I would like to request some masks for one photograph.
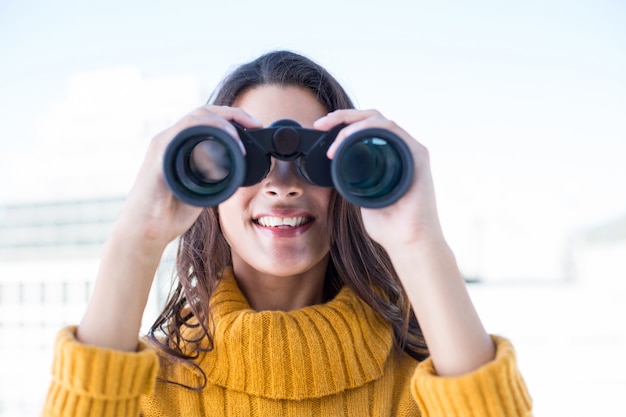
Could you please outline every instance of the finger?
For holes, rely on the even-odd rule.
[[[211,126],[224,131],[235,139],[243,154],[245,155],[245,148],[241,141],[237,130],[231,122],[235,122],[244,127],[250,129],[262,127],[262,123],[258,120],[241,109],[224,106],[205,105],[196,109],[184,117],[172,128],[176,133],[190,127],[199,126]]]
[[[225,106],[219,106],[207,105],[197,109],[194,113],[198,115],[201,118],[207,117],[206,122],[210,125],[220,128],[230,133],[233,137],[238,138],[237,130],[233,127],[231,122],[235,122],[243,127],[247,129],[263,128],[263,123],[240,108],[236,108]],[[218,119],[215,118],[216,115]]]
[[[327,152],[327,156],[331,159],[333,158],[339,146],[350,136],[358,132],[366,129],[375,128],[387,130],[392,132],[406,139],[407,134],[393,122],[377,115],[352,123],[340,130]]]
[[[374,117],[384,118],[381,113],[376,110],[366,110],[346,109],[342,109],[330,113],[314,122],[314,128],[321,130],[328,130],[339,124],[351,124],[367,118]]]
[[[262,128],[263,124],[262,122],[240,108],[224,106],[205,106],[209,111],[213,111],[228,120],[233,121],[237,123],[247,129]]]

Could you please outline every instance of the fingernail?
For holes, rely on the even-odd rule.
[[[327,151],[326,155],[328,159],[333,159],[334,155],[336,150],[337,144],[336,142],[333,142],[329,147]]]

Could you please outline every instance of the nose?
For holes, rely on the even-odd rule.
[[[262,181],[264,194],[270,197],[293,198],[301,196],[303,192],[303,181],[298,174],[294,163],[289,161],[283,161],[272,158],[272,166],[267,176]]]

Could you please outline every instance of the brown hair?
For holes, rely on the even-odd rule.
[[[397,352],[405,352],[420,361],[428,356],[427,348],[420,328],[407,296],[385,250],[366,234],[359,209],[333,191],[329,205],[328,215],[330,251],[325,287],[331,295],[347,285],[390,324],[394,333],[394,342]],[[212,349],[213,340],[209,326],[210,320],[209,301],[217,285],[221,271],[231,265],[230,248],[222,234],[216,208],[206,208],[188,231],[181,236],[177,261],[178,283],[171,293],[162,312],[150,329],[149,338],[169,356],[187,361],[197,358],[200,353]],[[307,58],[289,51],[279,51],[266,54],[249,63],[242,65],[224,79],[209,101],[217,105],[230,105],[245,91],[261,85],[299,86],[311,90],[328,111],[354,108],[352,102],[342,87],[324,68]],[[185,338],[183,328],[201,329],[195,338]]]

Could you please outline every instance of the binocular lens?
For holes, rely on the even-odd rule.
[[[186,189],[193,193],[200,195],[212,196],[222,192],[229,184],[228,178],[231,172],[232,163],[232,156],[228,149],[223,142],[211,137],[207,137],[189,149],[189,152],[181,152],[179,155],[179,160],[176,166],[180,180]]]
[[[352,195],[367,198],[376,198],[388,194],[397,185],[401,170],[400,156],[396,150],[383,139],[377,138],[366,138],[351,145],[345,152],[341,160],[339,171],[341,181],[345,184],[346,190]]]
[[[218,129],[207,126],[196,126],[183,131],[173,139],[165,153],[164,160],[164,174],[166,182],[176,197],[186,203],[198,206],[215,206],[232,195],[243,182],[244,170],[236,168],[245,166],[245,160],[235,141],[226,133]]]
[[[215,184],[225,179],[231,171],[232,167],[232,161],[227,149],[222,143],[215,140],[204,140],[196,145],[191,152],[189,160],[189,168],[198,183],[209,184]]]
[[[406,191],[410,185],[413,173],[413,162],[406,144],[398,137],[388,132],[383,132],[379,129],[359,132],[346,140],[340,147],[336,153],[333,165],[333,181],[339,192],[352,202],[363,207],[372,208],[378,208],[390,205],[399,199]]]

